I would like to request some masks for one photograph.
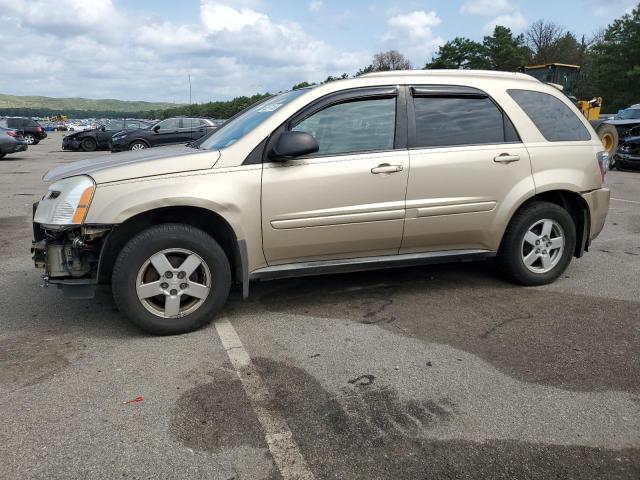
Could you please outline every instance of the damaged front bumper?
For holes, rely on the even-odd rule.
[[[103,258],[104,247],[108,239],[113,226],[95,225],[70,226],[56,229],[49,229],[44,226],[34,222],[33,227],[34,238],[31,249],[35,267],[43,269],[43,286],[56,285],[68,296],[72,298],[92,298],[95,294],[95,288],[98,283],[101,263]],[[34,203],[34,212],[38,205]]]

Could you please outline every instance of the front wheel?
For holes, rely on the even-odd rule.
[[[144,142],[138,141],[134,141],[129,147],[130,150],[140,150],[145,149],[148,147],[147,146]]]
[[[127,243],[117,257],[112,274],[112,288],[115,301],[120,311],[139,327],[149,333],[162,335],[184,333],[197,329],[209,322],[225,303],[230,289],[231,277],[229,262],[223,250],[215,240],[203,231],[189,225],[168,223],[149,228],[136,236]]]
[[[502,271],[515,282],[528,286],[548,284],[557,279],[567,267],[571,261],[575,249],[576,239],[576,227],[570,214],[563,208],[555,204],[547,202],[534,202],[524,207],[516,213],[510,223],[504,236],[498,256],[498,263]]]
[[[96,151],[97,145],[96,141],[91,138],[83,138],[81,142],[81,147],[83,151],[88,152]]]

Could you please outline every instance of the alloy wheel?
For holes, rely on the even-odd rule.
[[[211,288],[211,274],[209,268],[202,258],[193,252],[185,249],[172,248],[160,251],[151,256],[139,269],[136,281],[136,292],[139,300],[148,311],[157,316],[165,318],[178,318],[189,314],[200,308],[209,295]]]
[[[543,219],[536,222],[528,228],[524,236],[521,247],[521,257],[524,264],[527,269],[534,273],[546,273],[553,269],[559,262],[563,255],[565,242],[565,234],[560,224],[554,220],[548,219]]]

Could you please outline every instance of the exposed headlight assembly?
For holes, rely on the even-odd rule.
[[[95,184],[92,178],[84,176],[75,176],[61,180],[52,184],[43,198],[39,203],[34,218],[34,222],[39,223],[46,227],[57,228],[74,225],[79,225],[83,223],[90,205],[95,189]]]

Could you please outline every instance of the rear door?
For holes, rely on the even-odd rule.
[[[403,94],[400,100],[397,87],[361,89],[328,96],[292,118],[283,129],[308,132],[316,139],[320,147],[319,153],[284,162],[268,162],[264,164],[262,192],[263,244],[265,256],[269,264],[288,263],[305,260],[321,260],[379,255],[397,254],[401,243],[404,218],[404,202],[408,173],[408,153],[406,149],[406,121],[396,122],[396,118],[407,119]]]
[[[498,248],[499,238],[516,200],[522,197],[524,192],[534,192],[534,187],[529,156],[510,119],[486,93],[469,87],[415,86],[410,88],[408,101],[410,174],[407,191],[407,212],[401,253],[458,249],[471,250],[494,250]]]

